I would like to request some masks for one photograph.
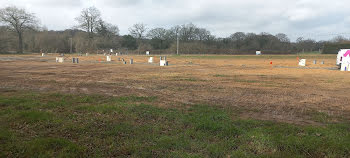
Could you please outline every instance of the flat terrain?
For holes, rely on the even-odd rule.
[[[0,132],[0,141],[20,147],[16,148],[6,144],[4,156],[48,156],[60,153],[63,158],[66,150],[74,157],[82,153],[92,156],[112,157],[119,156],[144,157],[153,156],[176,156],[243,157],[287,157],[291,152],[296,157],[350,157],[350,125],[350,74],[336,69],[335,63],[336,55],[299,55],[299,59],[307,59],[307,68],[298,67],[297,55],[251,56],[194,55],[167,56],[170,66],[164,67],[147,63],[148,56],[112,56],[113,61],[108,63],[103,55],[81,56],[79,65],[70,63],[72,56],[66,56],[66,63],[55,63],[56,54],[41,57],[37,54],[32,55],[0,55],[0,122],[4,130]],[[117,58],[124,58],[127,62],[132,58],[135,63],[123,65]],[[61,148],[60,144],[71,144],[66,148]],[[155,56],[155,61],[159,61],[159,56]],[[47,151],[40,155],[40,150]],[[313,64],[313,60],[317,60],[317,64]],[[47,146],[39,146],[47,142]],[[22,144],[17,144],[23,140]]]
[[[238,107],[249,109],[244,113],[242,113],[242,117],[251,117],[257,119],[272,120],[300,124],[309,124],[316,123],[308,113],[320,113],[341,118],[350,116],[350,100],[349,96],[350,74],[335,70],[335,57],[328,55],[304,55],[299,58],[307,58],[308,69],[298,69],[296,56],[168,56],[170,67],[160,67],[155,64],[147,64],[147,56],[127,56],[113,57],[113,62],[107,63],[104,56],[98,56],[80,57],[80,64],[71,64],[71,57],[67,56],[66,63],[55,63],[55,56],[42,57],[36,56],[11,56],[1,55],[0,60],[11,59],[0,62],[0,88],[33,90],[45,92],[57,92],[81,94],[96,94],[112,96],[156,96],[160,98],[157,106],[173,107],[177,105],[202,103],[206,104]],[[124,58],[127,62],[132,57],[135,61],[134,65],[124,65],[116,58]],[[318,64],[314,65],[312,60],[317,60]],[[155,62],[160,57],[155,56]],[[324,65],[319,64],[323,59]]]

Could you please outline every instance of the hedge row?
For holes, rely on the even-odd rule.
[[[340,49],[350,49],[350,44],[335,44],[331,43],[333,44],[325,44],[324,47],[322,54],[336,54],[338,53]]]

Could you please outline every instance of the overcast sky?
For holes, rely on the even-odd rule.
[[[350,35],[350,0],[246,0],[0,0],[0,7],[12,6],[13,5],[24,8],[28,11],[34,13],[41,20],[41,24],[45,26],[50,30],[63,30],[77,25],[74,18],[78,16],[81,10],[86,7],[95,6],[101,11],[104,20],[119,27],[122,35],[128,34],[128,28],[135,23],[145,23],[149,28],[160,27],[170,28],[172,26],[191,22],[200,27],[205,27],[218,37],[226,37],[235,32],[255,32],[253,33],[268,32],[273,34],[280,33],[285,33],[293,40],[300,36],[307,38],[313,38],[319,40],[332,38],[336,35],[341,34],[349,39]]]

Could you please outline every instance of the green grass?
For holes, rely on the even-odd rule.
[[[45,112],[33,110],[34,111],[22,111],[17,113],[17,117],[14,118],[17,120],[23,120],[25,122],[29,123],[33,123],[43,121],[47,121],[52,120],[54,116],[53,114],[49,112]]]
[[[266,83],[271,84],[274,82],[268,81],[266,81],[262,79],[256,80],[249,79],[245,79],[238,75],[234,75],[236,76],[233,76],[233,80],[234,82],[245,83],[251,84],[256,83]]]
[[[75,144],[68,140],[63,138],[37,138],[39,139],[34,139],[25,143],[23,147],[24,151],[24,155],[21,156],[23,156],[27,155],[29,157],[63,157],[61,158],[70,157],[78,157],[83,156],[80,154],[83,154],[84,148],[79,146],[80,145]]]
[[[193,77],[179,76],[175,76],[177,77],[173,77],[172,80],[173,81],[183,81],[194,82],[207,81],[199,78]]]
[[[319,51],[310,51],[308,52],[302,52],[296,53],[299,55],[320,55],[323,53]]]
[[[315,122],[326,123],[330,122],[331,118],[328,114],[322,112],[312,111],[309,115],[311,116],[312,120],[317,121]]]
[[[219,77],[224,78],[231,77],[229,75],[219,74],[215,74],[214,77],[216,77],[221,78]]]
[[[319,113],[314,115],[315,119],[325,122],[324,126],[302,126],[268,121],[248,120],[242,120],[237,115],[237,109],[220,107],[212,105],[205,105],[177,106],[177,108],[162,108],[151,105],[158,101],[158,97],[142,97],[138,96],[118,97],[110,97],[94,95],[41,94],[35,93],[12,92],[0,95],[0,157],[294,157],[350,157],[350,127],[349,122],[333,124],[327,123],[325,116]]]
[[[257,80],[252,80],[240,79],[234,79],[235,82],[246,83],[257,83],[262,82]]]

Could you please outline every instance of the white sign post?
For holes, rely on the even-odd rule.
[[[64,58],[62,57],[56,57],[56,62],[61,63],[65,62],[64,61]]]
[[[111,56],[107,56],[107,62],[111,62],[112,61]]]
[[[148,61],[148,63],[153,63],[153,57],[150,57]]]
[[[305,67],[306,65],[306,59],[303,59],[299,60],[299,66]]]
[[[166,58],[167,57],[160,57],[160,66],[168,66],[168,62]]]
[[[167,61],[165,60],[160,60],[160,66],[168,66],[167,63]]]

